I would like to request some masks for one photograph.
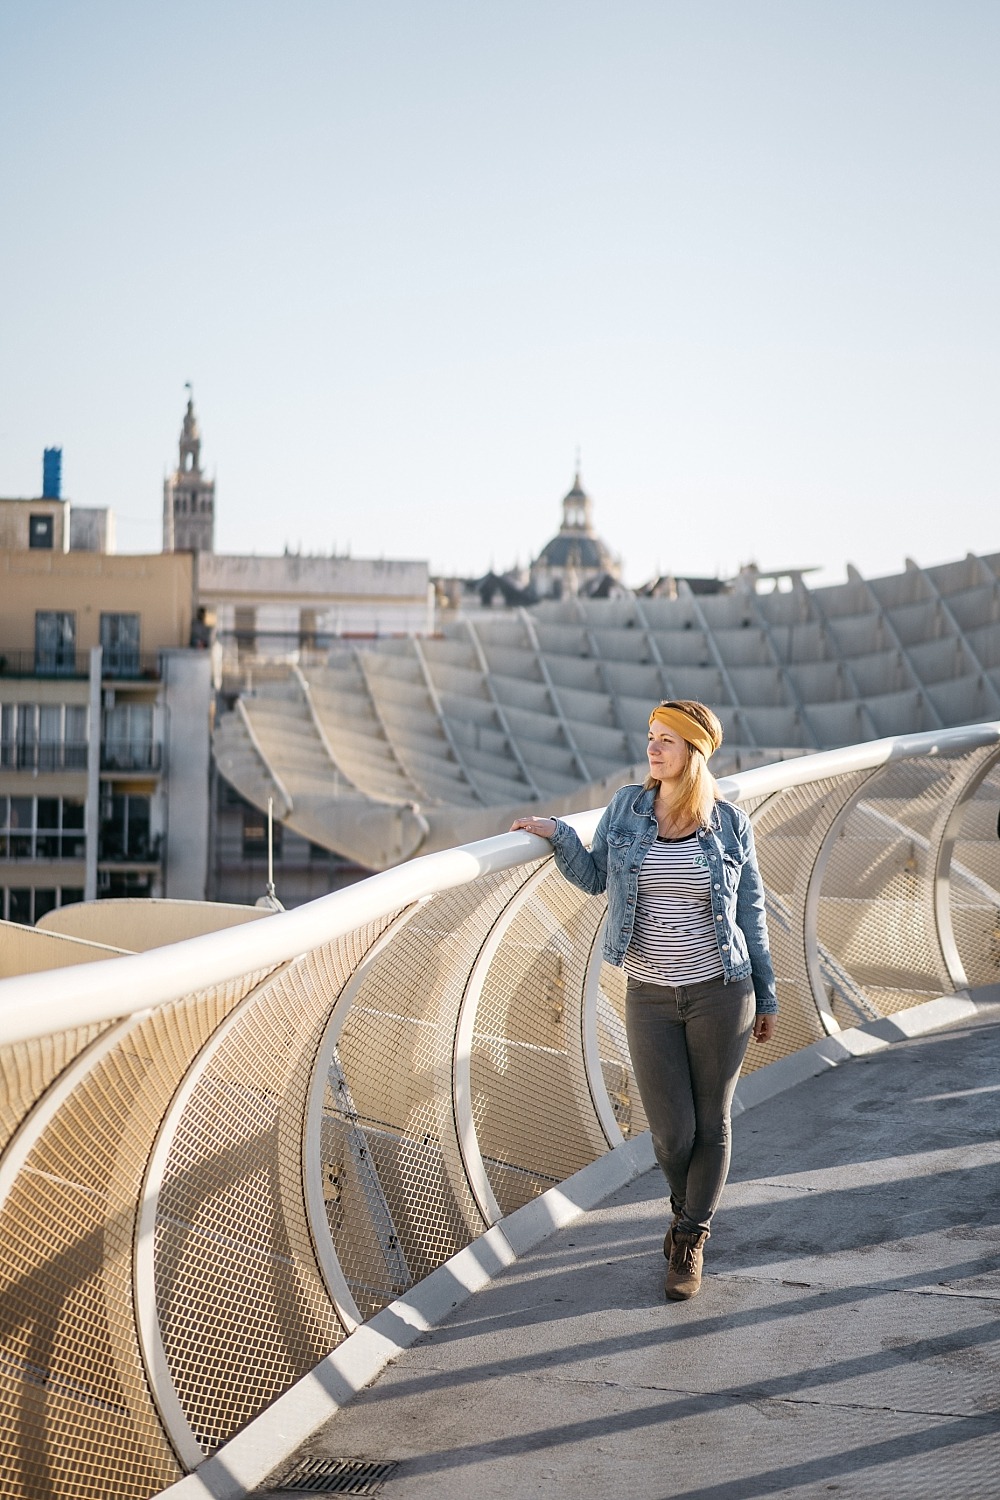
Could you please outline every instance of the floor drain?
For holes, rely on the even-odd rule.
[[[306,1493],[374,1496],[398,1466],[398,1461],[372,1462],[359,1460],[305,1459],[299,1461],[273,1488],[272,1493]]]

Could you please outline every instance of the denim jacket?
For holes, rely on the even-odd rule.
[[[711,902],[725,983],[752,977],[759,1014],[775,1014],[778,1008],[765,920],[764,896],[749,818],[740,808],[721,800],[714,805],[710,827],[697,831],[712,874]],[[631,784],[616,792],[599,823],[589,852],[571,827],[558,819],[551,841],[558,869],[575,885],[593,895],[608,890],[608,912],[602,955],[610,964],[621,966],[633,932],[640,866],[658,831],[653,808],[656,792]]]

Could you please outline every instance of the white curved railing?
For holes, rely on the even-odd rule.
[[[365,1319],[510,1212],[645,1127],[623,1035],[623,976],[599,961],[603,899],[586,897],[559,878],[541,841],[509,835],[416,860],[297,910],[159,949],[0,981],[0,1493],[12,1496],[151,1495],[196,1466],[318,1362]],[[1000,963],[996,812],[1000,799],[1000,724],[855,746],[744,773],[723,786],[752,813],[765,883],[782,1016],[777,1042],[753,1052],[750,1065],[768,1062],[855,1021],[996,979]],[[587,839],[600,813],[572,819]]]

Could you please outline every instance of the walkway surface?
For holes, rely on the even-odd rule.
[[[401,1461],[380,1491],[383,1500],[518,1500],[522,1497],[579,1497],[583,1500],[746,1500],[759,1496],[881,1500],[998,1500],[1000,1478],[1000,1010],[991,1009],[966,1022],[852,1061],[741,1115],[735,1123],[734,1168],[708,1249],[704,1290],[688,1304],[667,1304],[662,1296],[664,1207],[659,1174],[648,1173],[518,1262],[407,1352],[314,1438],[301,1455]]]

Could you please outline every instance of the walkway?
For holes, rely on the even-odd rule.
[[[380,1492],[384,1500],[519,1500],[523,1497],[580,1497],[585,1500],[745,1500],[758,1496],[853,1500],[997,1500],[1000,1484],[1000,1010],[989,1009],[971,1020],[845,1064],[742,1115],[735,1121],[735,1166],[709,1249],[707,1281],[695,1302],[673,1306],[662,1299],[664,1216],[660,1180],[651,1172],[525,1257],[406,1353],[319,1434],[303,1454],[401,1461]]]

